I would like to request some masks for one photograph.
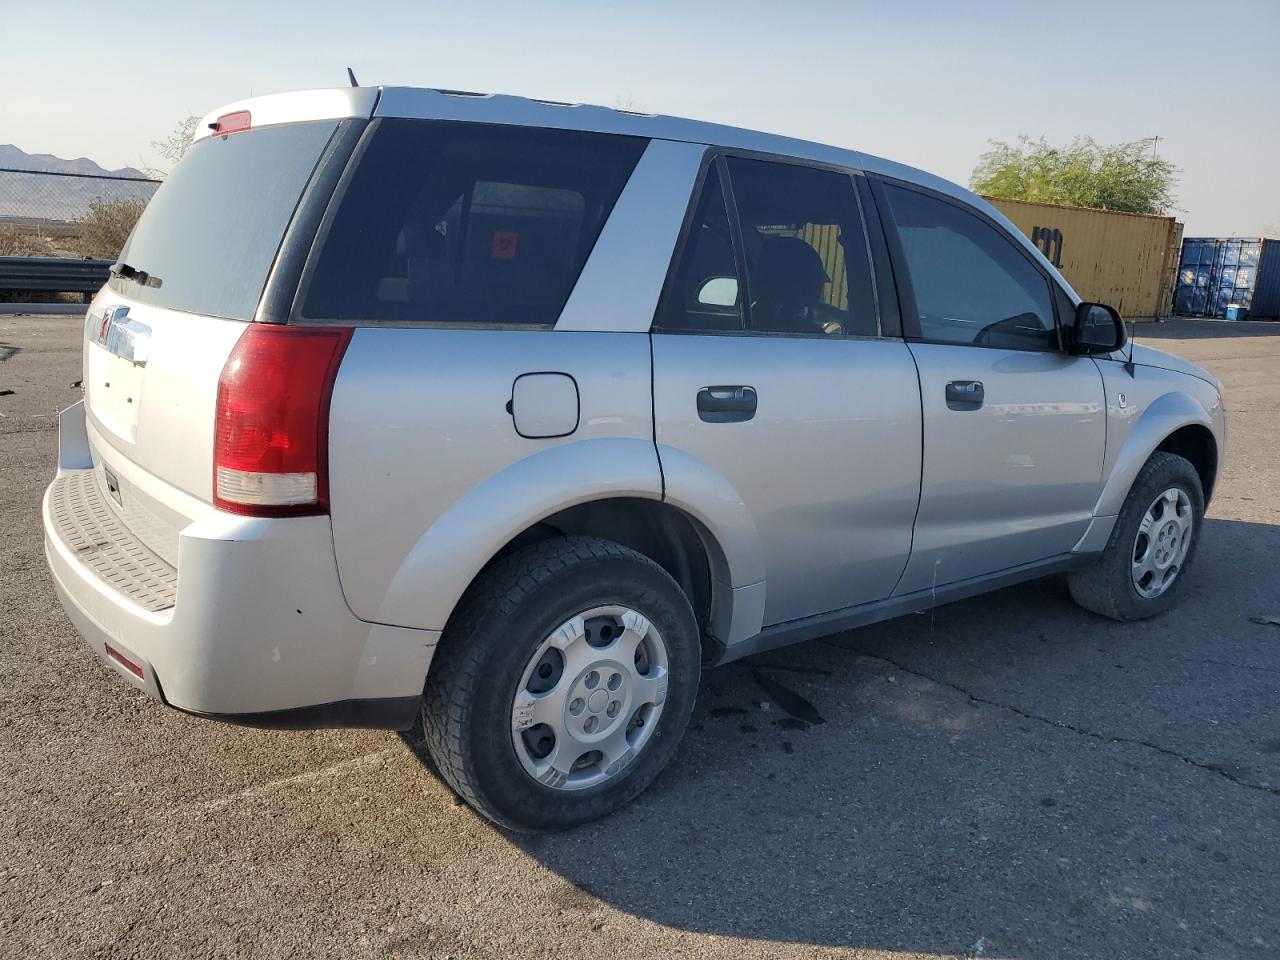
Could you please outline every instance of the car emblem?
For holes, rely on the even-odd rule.
[[[1127,407],[1127,398],[1125,393],[1119,393],[1117,398],[1119,408],[1123,409]]]
[[[148,360],[151,330],[149,326],[131,318],[128,306],[117,306],[105,310],[100,320],[91,314],[87,326],[87,339],[136,366],[145,366]]]

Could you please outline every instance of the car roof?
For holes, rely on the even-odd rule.
[[[955,184],[921,170],[858,151],[812,141],[706,121],[587,104],[558,102],[517,96],[428,88],[384,87],[374,111],[375,116],[457,120],[577,130],[706,144],[725,148],[767,153],[860,170],[867,170],[915,182],[971,202],[976,196]]]
[[[268,95],[230,103],[204,116],[196,131],[195,140],[209,135],[218,117],[237,111],[250,110],[254,125],[352,117],[387,117],[474,122],[584,131],[696,143],[775,155],[879,174],[926,187],[976,208],[1000,224],[1042,263],[1078,303],[1078,297],[1065,279],[1018,228],[986,200],[955,183],[914,167],[856,150],[749,129],[696,120],[593,105],[557,102],[517,96],[432,88],[387,86],[383,87],[343,87]]]
[[[197,127],[196,140],[209,135],[218,117],[246,109],[252,114],[254,125],[345,117],[392,117],[462,121],[573,130],[689,142],[773,154],[853,169],[872,171],[927,186],[972,202],[976,197],[959,186],[932,174],[852,149],[716,123],[579,103],[565,103],[517,96],[442,89],[388,86],[322,89],[261,96],[228,104],[209,113]]]

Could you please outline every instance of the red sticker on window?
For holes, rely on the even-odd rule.
[[[495,231],[492,236],[491,247],[491,259],[502,260],[513,259],[517,253],[519,234],[515,231]]]

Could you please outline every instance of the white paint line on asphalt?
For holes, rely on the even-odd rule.
[[[335,778],[356,770],[381,765],[387,758],[401,751],[391,748],[343,761],[324,768],[308,771],[289,777],[252,786],[234,794],[203,804],[200,809],[204,812],[215,812],[242,801],[251,800],[293,787]]]

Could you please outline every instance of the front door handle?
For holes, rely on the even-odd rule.
[[[982,407],[984,399],[984,387],[981,381],[969,381],[959,380],[946,383],[945,394],[947,407],[952,410],[975,410]]]
[[[757,408],[757,394],[754,388],[749,386],[709,386],[699,390],[696,398],[699,417],[704,421],[710,423],[744,422],[753,419]]]

